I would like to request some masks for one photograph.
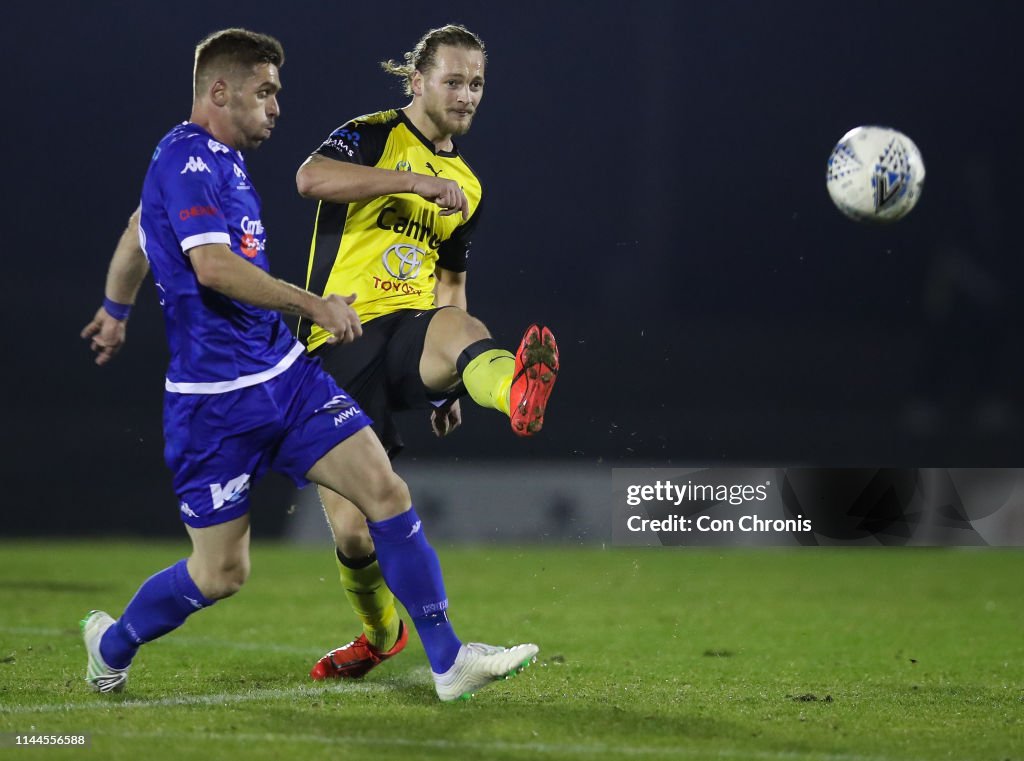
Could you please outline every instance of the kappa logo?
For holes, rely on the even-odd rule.
[[[410,532],[406,536],[405,538],[408,539],[412,537],[421,530],[421,521],[417,520],[413,525]]]
[[[199,157],[190,156],[184,167],[179,174],[184,174],[187,172],[205,172],[210,173],[210,170],[207,164]]]
[[[213,510],[221,509],[225,504],[236,503],[250,489],[250,474],[244,473],[226,482],[223,486],[219,483],[210,484],[211,495],[213,503]]]
[[[188,503],[183,501],[180,505],[180,511],[185,515],[192,518],[197,518],[199,517],[197,513],[191,509]]]

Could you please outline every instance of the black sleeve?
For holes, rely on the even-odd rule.
[[[390,132],[390,126],[378,123],[368,123],[355,119],[334,130],[313,154],[336,160],[359,164],[372,167],[380,160]]]
[[[473,233],[476,227],[484,205],[482,199],[469,219],[457,228],[450,238],[444,241],[439,248],[437,266],[453,272],[465,272],[467,268]]]

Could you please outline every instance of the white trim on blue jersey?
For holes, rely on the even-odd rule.
[[[191,249],[202,245],[215,244],[223,244],[230,247],[231,239],[229,233],[215,232],[208,232],[189,236],[182,240],[180,244],[183,252],[186,253]]]
[[[305,346],[297,341],[288,354],[284,357],[273,367],[261,372],[226,381],[208,382],[175,382],[166,377],[165,382],[165,390],[170,392],[186,394],[219,394],[253,386],[271,380],[287,370],[304,351]]]

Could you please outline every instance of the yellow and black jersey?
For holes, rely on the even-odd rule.
[[[456,272],[466,271],[471,234],[479,219],[482,191],[480,181],[453,144],[452,152],[436,151],[432,143],[421,134],[401,110],[390,110],[356,118],[331,133],[314,155],[369,166],[438,176],[458,182],[468,199],[470,215],[464,222],[461,214],[441,216],[437,206],[414,194],[395,194],[347,204],[319,202],[311,246],[306,288],[319,295],[356,293],[354,308],[363,322],[402,309],[427,309],[434,305],[434,274],[437,267]],[[299,325],[299,336],[311,350],[323,343],[329,335],[321,327],[304,320]]]

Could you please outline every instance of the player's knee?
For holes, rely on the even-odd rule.
[[[331,526],[338,549],[348,557],[359,557],[368,554],[373,551],[373,547],[365,517],[362,513],[352,510],[332,517]]]
[[[224,599],[237,593],[248,579],[250,569],[247,564],[244,566],[235,566],[223,569],[217,579],[216,599]]]
[[[468,343],[491,337],[489,330],[483,322],[460,307],[451,306],[441,309],[436,314],[432,324],[437,323],[439,333],[444,340],[457,340]]]
[[[406,511],[411,504],[410,492],[405,482],[392,470],[388,467],[387,471],[379,473],[371,482],[368,497],[373,504],[380,520],[392,517]]]
[[[484,323],[479,319],[465,312],[466,318],[463,329],[466,337],[470,342],[490,338],[492,337],[490,332]]]
[[[239,591],[248,578],[251,567],[248,558],[226,561],[201,569],[194,580],[197,586],[206,598],[213,600],[224,599],[233,595]]]
[[[361,533],[348,533],[336,535],[336,545],[339,551],[347,558],[363,558],[368,556],[373,553],[375,548],[367,526],[364,519],[361,528]]]
[[[343,532],[345,536],[360,537],[369,537],[369,532],[365,517],[360,513],[346,516],[346,519],[343,524]]]

